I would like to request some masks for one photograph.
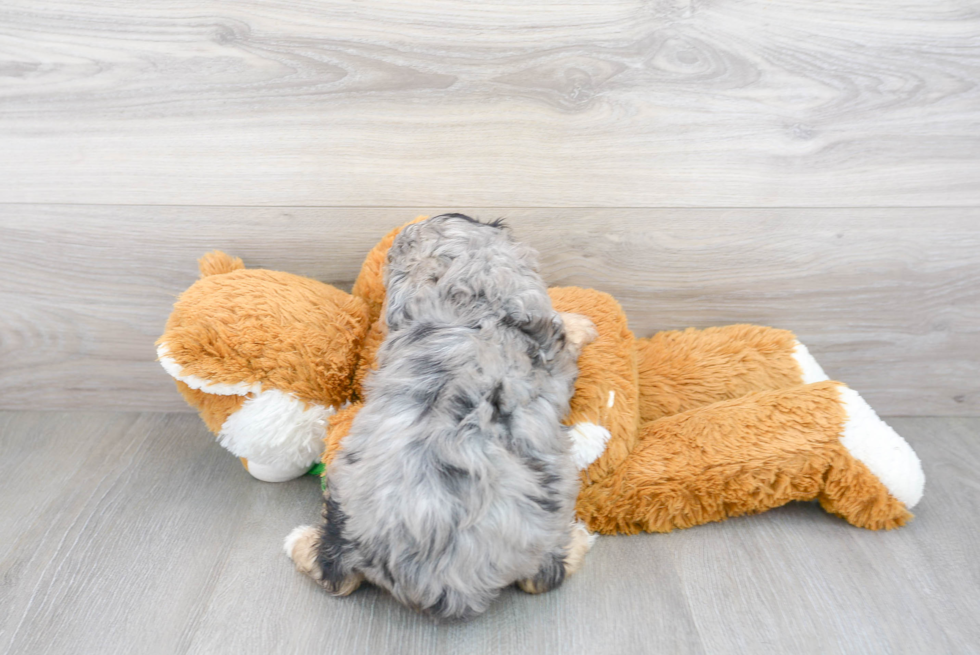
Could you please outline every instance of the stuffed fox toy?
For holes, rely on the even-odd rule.
[[[587,315],[596,325],[599,337],[583,349],[569,417],[573,454],[582,476],[576,511],[591,530],[603,533],[662,532],[770,509],[795,500],[818,500],[823,508],[862,528],[889,529],[905,524],[923,493],[924,475],[915,452],[854,390],[829,378],[789,331],[746,325],[658,333],[644,340],[633,337],[619,303],[603,292],[566,286],[549,290],[555,311]],[[223,446],[242,460],[250,474],[263,481],[283,481],[305,474],[315,462],[329,463],[360,408],[362,384],[373,368],[375,352],[383,340],[384,264],[399,227],[386,236],[369,254],[350,294],[313,280],[281,272],[245,269],[241,261],[215,251],[200,260],[202,278],[181,295],[157,345],[159,361]]]

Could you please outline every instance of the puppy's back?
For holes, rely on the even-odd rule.
[[[397,237],[389,255],[387,320],[390,332],[378,354],[379,370],[367,381],[367,400],[328,475],[332,499],[341,513],[350,564],[405,603],[440,617],[466,617],[483,611],[503,586],[534,575],[547,555],[560,548],[572,517],[577,481],[559,421],[567,410],[576,371],[574,360],[562,350],[563,329],[535,267],[533,252],[515,243],[504,229],[449,215],[410,226]]]

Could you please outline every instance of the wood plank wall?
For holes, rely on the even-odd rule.
[[[883,414],[976,415],[980,407],[980,6],[971,0],[836,1],[772,0],[609,0],[605,2],[238,0],[223,3],[7,0],[0,13],[0,408],[185,409],[151,351],[175,295],[192,282],[198,255],[222,247],[255,265],[287,270],[348,287],[365,252],[386,230],[417,214],[461,209],[486,218],[506,216],[520,236],[541,250],[548,281],[601,288],[621,299],[636,332],[750,321],[794,329],[831,374],[862,391]]]

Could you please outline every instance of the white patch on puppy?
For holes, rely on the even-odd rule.
[[[573,525],[573,537],[572,544],[566,556],[566,574],[571,575],[579,570],[584,562],[585,555],[591,549],[598,537],[598,535],[589,532],[585,524],[580,521],[575,521]]]
[[[577,358],[581,352],[582,348],[593,341],[598,337],[598,333],[592,321],[588,317],[577,314],[564,312],[559,314],[564,325],[566,338],[570,352]]]
[[[302,525],[293,529],[284,541],[283,548],[286,556],[292,559],[294,555],[294,550],[298,542],[303,541],[304,543],[315,537],[316,533],[315,527],[310,525]]]

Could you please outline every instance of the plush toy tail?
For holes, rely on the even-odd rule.
[[[199,259],[199,267],[202,277],[227,273],[246,268],[240,258],[234,258],[221,251],[216,250],[206,254]]]

